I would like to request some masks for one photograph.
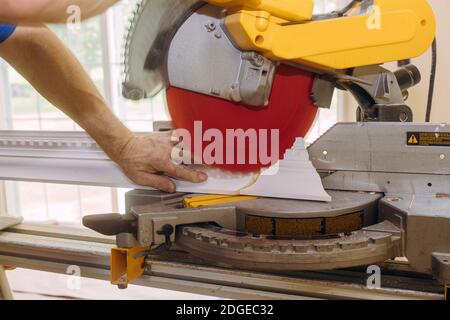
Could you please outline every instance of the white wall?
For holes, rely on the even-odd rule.
[[[436,81],[433,107],[431,119],[432,122],[450,122],[450,0],[429,0],[435,12],[438,26],[437,35],[438,59]],[[411,61],[418,67],[422,74],[422,82],[417,86],[409,90],[410,96],[407,103],[414,111],[415,122],[423,122],[425,119],[431,64],[431,49],[423,55]],[[356,105],[352,97],[346,95],[343,99],[344,110],[341,110],[341,121],[354,121]],[[388,64],[387,68],[394,69],[395,64]]]

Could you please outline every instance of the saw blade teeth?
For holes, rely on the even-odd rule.
[[[182,21],[188,19],[190,14],[196,10],[206,2],[202,0],[141,0],[136,3],[130,19],[125,40],[122,77],[124,81],[123,94],[125,98],[133,100],[139,100],[157,95],[162,90],[167,87],[168,81],[168,72],[165,66],[165,59],[164,55],[168,55],[170,40],[160,41],[165,38],[170,37]],[[138,90],[143,94],[135,95],[133,90]]]
[[[140,0],[135,4],[135,8],[132,11],[128,20],[128,26],[126,27],[126,31],[124,35],[124,38],[122,52],[122,57],[121,57],[123,66],[122,71],[122,78],[124,82],[129,78],[128,75],[129,70],[128,67],[130,46],[130,42],[138,20],[141,13],[143,7],[144,7],[148,0]]]

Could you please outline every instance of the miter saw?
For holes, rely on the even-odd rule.
[[[134,190],[127,194],[127,214],[85,217],[84,225],[105,234],[117,236],[118,248],[112,252],[112,283],[124,286],[143,272],[142,265],[147,256],[175,245],[211,263],[240,268],[264,270],[320,270],[372,264],[399,256],[406,256],[414,270],[432,274],[443,281],[450,280],[450,129],[448,125],[412,124],[413,113],[405,103],[408,89],[420,81],[420,71],[409,63],[394,73],[383,68],[382,63],[409,59],[425,52],[433,42],[436,26],[433,12],[426,0],[353,0],[342,10],[320,15],[313,15],[314,0],[147,0],[140,3],[134,15],[126,46],[124,96],[135,100],[150,97],[165,89],[173,127],[194,131],[194,121],[202,121],[204,129],[213,128],[223,132],[231,128],[280,129],[280,159],[298,137],[304,137],[314,122],[318,108],[329,108],[335,88],[347,90],[359,101],[358,123],[337,124],[308,148],[309,156],[331,198],[330,202],[306,201],[230,195],[165,194],[155,191]],[[221,170],[243,173],[260,170],[263,164],[214,164]],[[290,188],[303,183],[298,179]]]
[[[312,126],[319,107],[329,109],[335,88],[346,89],[354,95],[360,106],[358,119],[362,121],[412,121],[412,112],[405,104],[406,90],[420,81],[420,73],[414,66],[408,65],[393,73],[377,65],[387,62],[407,59],[418,56],[427,50],[433,40],[436,28],[434,14],[426,1],[355,0],[340,11],[317,16],[313,15],[314,0],[257,0],[245,1],[154,0],[141,2],[135,14],[126,44],[124,96],[134,100],[152,96],[165,89],[169,111],[175,128],[188,129],[193,135],[195,121],[201,121],[204,131],[211,129],[220,130],[224,135],[227,129],[280,129],[279,158],[292,146],[296,138],[305,136]],[[258,170],[262,164],[247,164],[215,164],[224,169],[242,171]]]

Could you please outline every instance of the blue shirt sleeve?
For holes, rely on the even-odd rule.
[[[8,39],[14,32],[16,28],[16,26],[12,25],[0,24],[0,43],[1,43]]]

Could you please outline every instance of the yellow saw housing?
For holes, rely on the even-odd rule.
[[[367,13],[322,20],[313,20],[314,0],[208,0],[209,3],[227,8],[229,13],[225,19],[225,24],[234,41],[243,50],[258,51],[271,60],[290,61],[304,65],[326,69],[343,69],[371,65],[417,57],[425,52],[430,46],[435,36],[436,28],[436,20],[432,9],[426,0],[374,0]],[[359,11],[360,4],[354,6],[354,11]]]

